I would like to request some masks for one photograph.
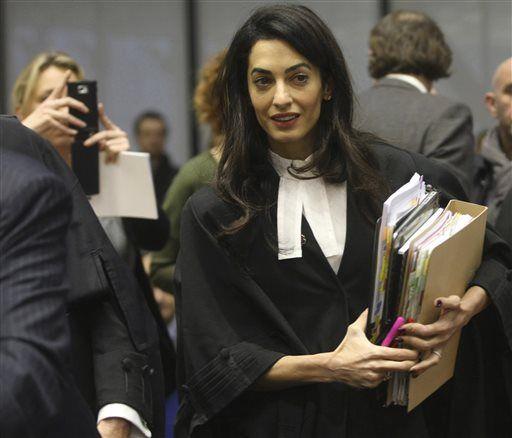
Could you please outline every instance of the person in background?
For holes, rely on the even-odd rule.
[[[25,68],[16,81],[12,95],[12,103],[16,114],[24,125],[48,140],[51,146],[40,138],[34,139],[8,119],[2,121],[12,134],[4,136],[8,148],[26,148],[26,153],[42,162],[65,181],[73,196],[73,215],[68,246],[68,267],[71,287],[68,302],[69,322],[71,330],[72,362],[75,381],[98,421],[98,430],[103,437],[133,437],[152,434],[156,438],[163,434],[164,388],[158,335],[155,329],[155,319],[160,317],[153,302],[153,317],[146,306],[153,300],[152,294],[144,297],[135,279],[119,256],[104,232],[69,166],[71,159],[71,147],[78,129],[84,124],[68,113],[70,107],[86,113],[89,109],[76,100],[66,96],[66,82],[83,79],[83,71],[73,58],[61,52],[45,52],[36,56]],[[111,159],[129,147],[128,135],[109,119],[100,104],[99,115],[104,128],[84,142],[85,147],[98,143]]]
[[[501,208],[496,221],[496,229],[500,234],[508,243],[512,248],[512,188],[508,193],[504,199],[502,203]],[[512,389],[511,392],[512,395]]]
[[[13,110],[23,124],[50,142],[69,165],[71,161],[71,147],[79,128],[84,127],[85,123],[68,113],[70,108],[86,113],[88,109],[84,104],[68,96],[67,92],[66,83],[84,79],[83,70],[73,58],[62,52],[43,52],[36,56],[23,70],[17,78],[12,91],[11,102]],[[103,105],[99,103],[99,115],[104,129],[92,136],[85,143],[86,147],[97,143],[113,159],[120,152],[129,148],[128,138],[126,133],[113,123],[106,115]]]
[[[435,81],[451,76],[450,68],[452,61],[452,53],[444,38],[442,31],[432,19],[422,12],[399,10],[391,13],[382,18],[371,31],[369,45],[369,73],[376,81],[372,87],[359,95],[359,129],[373,133],[389,143],[407,150],[417,152],[449,165],[451,170],[459,179],[468,193],[473,178],[474,144],[472,120],[471,112],[467,106],[432,92]]]
[[[71,217],[71,195],[61,180],[39,163],[21,154],[0,148],[0,389],[0,436],[5,437],[24,437],[28,438],[70,436],[84,438],[97,436],[94,419],[76,386],[70,371],[70,337],[66,314],[66,300],[69,286],[66,265],[66,239]]]
[[[149,110],[140,114],[136,119],[134,123],[134,131],[137,143],[141,152],[146,152],[150,154],[152,173],[158,205],[161,205],[165,194],[178,170],[174,165],[165,152],[165,147],[166,141],[169,135],[168,128],[165,119],[161,113]]]
[[[221,51],[209,60],[202,68],[194,96],[194,104],[198,121],[203,124],[209,126],[211,133],[209,149],[201,153],[186,163],[180,170],[165,196],[163,207],[169,218],[171,225],[169,240],[163,249],[152,254],[150,272],[151,280],[154,286],[167,293],[167,295],[163,295],[157,290],[158,297],[156,301],[160,301],[165,309],[169,308],[169,301],[173,300],[171,294],[175,263],[180,246],[179,242],[181,214],[183,207],[190,196],[200,188],[210,183],[214,178],[223,143],[221,112],[219,105],[219,99],[215,91],[215,84],[217,80],[219,69],[225,55],[225,51]]]
[[[497,122],[496,126],[483,133],[477,147],[478,169],[476,173],[474,200],[489,207],[488,220],[491,224],[495,223],[500,212],[502,203],[508,193],[512,188],[512,58],[508,58],[497,67],[492,79],[492,91],[485,93],[485,101],[488,111]]]

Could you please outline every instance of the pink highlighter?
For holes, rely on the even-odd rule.
[[[404,325],[405,321],[404,317],[399,316],[396,320],[392,326],[390,330],[382,342],[381,345],[386,347],[390,346],[397,334],[402,325]]]

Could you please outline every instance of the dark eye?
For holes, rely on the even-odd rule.
[[[301,73],[299,73],[293,77],[294,82],[295,82],[298,84],[305,84],[307,83],[309,78],[308,75]]]
[[[258,87],[265,87],[271,84],[271,79],[267,77],[259,77],[255,79],[254,82]]]

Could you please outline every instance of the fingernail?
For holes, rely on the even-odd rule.
[[[401,337],[397,337],[394,339],[398,342],[403,342],[403,338]]]
[[[435,304],[436,307],[440,307],[442,306],[442,302],[441,300],[437,300]]]
[[[402,328],[398,330],[398,333],[402,335],[405,333],[405,329],[402,329]]]
[[[416,378],[418,376],[417,372],[411,372],[411,376],[412,378]]]

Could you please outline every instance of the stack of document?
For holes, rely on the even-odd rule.
[[[439,316],[439,312],[433,305],[435,298],[454,294],[462,296],[481,261],[487,207],[451,200],[445,209],[439,207],[439,193],[425,184],[422,177],[415,174],[409,182],[391,195],[384,204],[383,213],[377,228],[374,261],[374,288],[367,329],[368,338],[376,344],[400,347],[394,340],[397,328],[405,322],[433,323]],[[453,375],[454,364],[457,351],[459,332],[443,350],[442,363],[426,372],[412,383],[407,373],[395,373],[388,384],[387,403],[407,406],[411,410]]]
[[[426,188],[422,177],[415,173],[409,182],[394,193],[385,201],[376,239],[375,249],[377,256],[376,260],[374,284],[374,292],[369,319],[370,325],[372,328],[370,338],[373,342],[377,342],[384,325],[382,320],[384,315],[386,293],[388,282],[388,278],[389,262],[391,254],[391,247],[395,228],[401,219],[409,213],[421,202],[426,195]]]

